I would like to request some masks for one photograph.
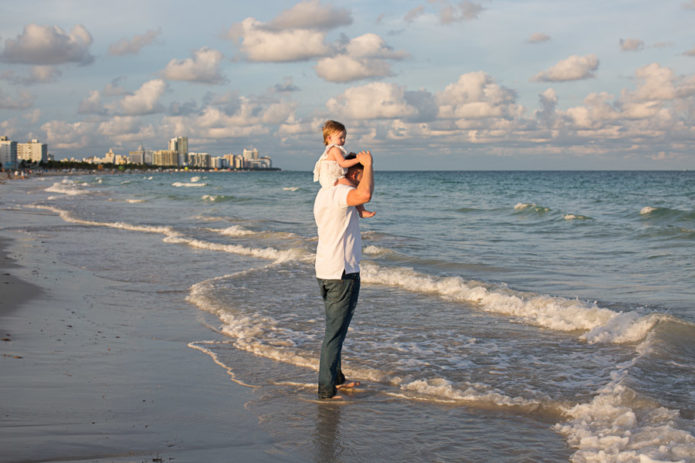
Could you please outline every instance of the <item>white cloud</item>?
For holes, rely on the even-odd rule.
[[[552,127],[557,119],[557,113],[556,111],[559,99],[554,89],[549,88],[539,95],[540,108],[535,114],[537,119],[541,121],[545,126]]]
[[[627,39],[620,39],[620,47],[622,51],[636,51],[643,50],[645,45],[643,41],[639,39],[629,38]]]
[[[92,146],[96,132],[94,123],[86,122],[77,122],[71,123],[55,120],[43,124],[41,128],[46,134],[46,142],[50,145],[51,149],[80,149]]]
[[[194,115],[182,116],[172,116],[164,118],[162,122],[164,130],[173,133],[188,133],[190,137],[195,137],[209,140],[266,135],[274,128],[290,122],[295,124],[296,118],[296,103],[277,101],[253,100],[246,97],[238,97],[230,93],[220,96],[214,96],[210,104]]]
[[[292,77],[288,76],[283,79],[283,81],[277,84],[273,87],[273,91],[278,93],[295,92],[301,90],[294,83]]]
[[[481,4],[474,3],[468,0],[466,0],[454,5],[447,5],[440,10],[440,19],[443,24],[448,24],[456,22],[472,20],[477,19],[479,15],[484,9]]]
[[[416,19],[424,14],[425,10],[424,6],[420,6],[411,10],[404,16],[404,20],[409,23],[414,21]]]
[[[595,77],[593,71],[598,70],[599,62],[596,55],[592,55],[581,56],[573,55],[566,59],[559,62],[551,68],[536,75],[532,80],[537,81],[558,82],[587,79]]]
[[[104,106],[101,101],[101,97],[100,92],[96,90],[92,90],[86,98],[80,102],[78,109],[78,114],[91,114],[104,115],[108,112]]]
[[[662,139],[666,136],[676,138],[679,133],[687,140],[692,138],[693,134],[689,132],[689,114],[693,109],[692,97],[695,93],[695,76],[680,77],[675,75],[672,69],[654,63],[635,70],[636,89],[632,90],[624,89],[618,98],[606,92],[591,93],[585,98],[583,105],[567,109],[563,114],[567,123],[566,132],[571,134],[579,140],[590,138],[598,146],[609,140],[628,141],[633,143],[637,140]]]
[[[347,54],[354,57],[363,58],[401,59],[406,57],[407,53],[400,51],[396,51],[389,47],[379,35],[372,33],[367,33],[353,39],[345,47]]]
[[[346,82],[375,77],[383,77],[391,75],[390,65],[386,62],[381,60],[360,60],[344,55],[330,58],[325,58],[319,61],[315,68],[318,76],[330,82]]]
[[[536,32],[531,35],[527,40],[528,43],[539,43],[546,42],[551,40],[550,36],[544,33]]]
[[[126,77],[122,76],[114,79],[110,82],[105,85],[103,92],[103,96],[122,96],[128,94],[128,91],[121,87],[120,88],[120,83],[126,79]]]
[[[223,59],[222,53],[216,50],[206,48],[202,48],[194,52],[193,58],[188,58],[184,60],[180,60],[172,59],[161,73],[163,77],[170,80],[185,81],[214,84],[220,84],[226,82],[220,71],[220,65]]]
[[[17,74],[15,71],[9,70],[0,74],[0,79],[8,81],[13,84],[24,85],[29,85],[56,82],[63,73],[59,70],[52,66],[33,66],[31,69],[30,74],[25,76]]]
[[[677,91],[674,83],[675,77],[673,70],[662,66],[656,63],[652,63],[637,70],[635,74],[638,81],[638,88],[633,92],[627,92],[626,96],[629,100],[636,101],[672,100],[676,97]]]
[[[499,85],[486,72],[478,71],[461,75],[458,81],[447,86],[442,92],[437,95],[437,99],[439,106],[439,117],[447,119],[478,119],[511,117],[519,110],[515,103],[516,96],[513,91]]]
[[[18,97],[13,97],[6,95],[0,88],[0,109],[21,110],[29,108],[33,106],[34,101],[34,97],[30,94],[26,92],[20,92]]]
[[[601,93],[592,93],[587,96],[584,101],[584,106],[571,108],[567,109],[567,114],[574,125],[579,128],[600,128],[602,123],[608,121],[614,121],[620,118],[620,114],[612,103],[614,96],[602,91]]]
[[[684,9],[695,9],[695,0],[690,0],[689,2],[681,4]]]
[[[155,136],[155,132],[151,124],[144,125],[139,118],[127,116],[127,117],[117,116],[99,124],[97,129],[100,134],[108,138],[116,144],[121,145],[129,142],[136,143],[153,138]]]
[[[693,48],[683,53],[684,55],[689,56],[695,56],[695,48]]]
[[[123,97],[120,103],[120,107],[126,115],[141,115],[159,112],[163,109],[159,103],[159,100],[164,93],[167,87],[167,83],[160,79],[154,79],[143,84],[134,94]]]
[[[396,51],[387,45],[381,37],[376,34],[368,33],[353,39],[345,45],[343,53],[336,56],[320,59],[315,68],[318,76],[330,82],[348,82],[363,79],[378,77],[384,77],[392,75],[390,64],[385,60],[399,60],[407,56],[405,52]]]
[[[159,30],[149,30],[143,34],[136,35],[130,40],[124,38],[113,44],[109,48],[109,54],[118,56],[122,55],[139,53],[141,49],[150,44],[161,34],[161,29]]]
[[[270,30],[262,23],[252,18],[247,18],[231,30],[229,34],[229,38],[237,38],[241,40],[240,48],[248,60],[262,62],[286,62],[307,60],[328,55],[332,50],[325,42],[325,32],[307,29]]]
[[[393,84],[377,82],[358,87],[350,88],[337,97],[329,99],[326,105],[327,109],[339,119],[385,119],[413,117],[418,111],[406,101],[404,88]]]
[[[351,14],[348,10],[334,7],[330,5],[323,5],[317,0],[308,0],[299,3],[289,9],[284,11],[268,24],[268,29],[275,30],[302,29],[315,29],[324,30],[331,29],[352,24],[353,20]]]
[[[31,24],[25,26],[23,32],[15,39],[6,39],[4,49],[0,56],[0,60],[13,63],[44,65],[52,65],[70,63],[88,64],[92,62],[94,58],[89,52],[89,48],[93,41],[90,33],[81,25],[76,25],[68,35],[62,28],[55,26],[51,27]]]

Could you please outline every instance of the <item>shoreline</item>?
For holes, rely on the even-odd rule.
[[[53,216],[21,213],[19,218],[5,209],[0,234],[0,342],[2,375],[0,385],[3,402],[0,406],[0,462],[115,461],[141,462],[158,461],[196,462],[235,459],[254,462],[277,461],[278,454],[273,455],[273,441],[259,425],[258,418],[245,408],[245,403],[253,399],[252,391],[232,382],[226,373],[204,355],[188,346],[188,342],[208,338],[214,335],[201,324],[196,310],[183,302],[178,306],[141,307],[114,306],[113,294],[103,291],[105,282],[98,276],[63,262],[48,238],[17,234],[17,228],[31,225],[49,229],[57,220]]]
[[[49,177],[75,175],[100,175],[133,174],[168,173],[236,173],[259,172],[282,172],[282,168],[246,169],[239,169],[191,168],[167,167],[127,167],[121,170],[117,167],[110,166],[106,168],[81,167],[77,168],[68,167],[60,168],[46,168],[23,170],[14,169],[8,170],[0,170],[0,184],[8,180],[24,180],[36,177]]]

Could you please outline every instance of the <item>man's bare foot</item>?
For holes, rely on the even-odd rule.
[[[351,389],[357,387],[361,384],[359,381],[349,381],[342,384],[336,386],[337,391],[338,390],[345,389]]]

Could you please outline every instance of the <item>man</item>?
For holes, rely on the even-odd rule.
[[[360,162],[349,168],[344,178],[340,178],[333,187],[322,188],[317,194],[314,205],[314,214],[318,232],[318,242],[316,254],[316,275],[325,306],[326,324],[324,339],[321,350],[318,385],[318,395],[320,399],[334,398],[338,389],[358,386],[357,382],[347,382],[341,370],[341,353],[344,340],[356,306],[360,287],[359,265],[362,249],[358,213],[355,207],[371,201],[374,186],[372,162],[372,156],[368,150],[353,156]],[[352,153],[345,158],[353,157]]]

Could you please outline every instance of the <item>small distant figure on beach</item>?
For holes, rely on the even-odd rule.
[[[353,161],[345,174],[337,180],[333,186],[322,187],[316,195],[314,206],[314,215],[317,228],[318,239],[315,264],[316,276],[325,308],[325,331],[320,357],[318,384],[318,399],[337,398],[337,390],[360,386],[358,382],[346,380],[341,368],[341,352],[346,335],[357,304],[360,286],[360,263],[362,248],[359,220],[357,208],[371,200],[374,187],[372,156],[368,150],[346,156],[346,160]]]
[[[319,182],[322,188],[335,186],[338,180],[345,177],[348,168],[358,163],[357,158],[345,159],[348,153],[344,147],[347,133],[344,124],[333,120],[329,120],[324,123],[323,130],[323,137],[325,146],[325,150],[315,165],[314,170],[314,182]],[[360,217],[365,218],[373,217],[376,212],[369,211],[360,205],[357,209]]]

